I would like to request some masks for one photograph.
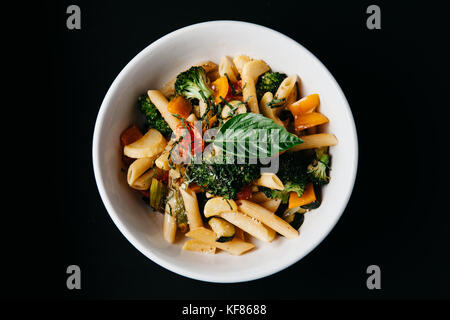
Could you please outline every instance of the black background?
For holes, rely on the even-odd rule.
[[[450,223],[444,174],[448,171],[445,140],[448,111],[448,82],[443,79],[447,56],[443,43],[448,42],[444,9],[437,3],[413,3],[313,1],[206,2],[100,1],[39,2],[46,22],[26,31],[27,38],[19,40],[38,42],[33,86],[41,93],[36,104],[47,122],[38,124],[38,133],[45,137],[37,151],[43,166],[32,169],[40,172],[41,179],[31,197],[21,197],[24,207],[36,208],[26,214],[16,213],[16,219],[28,222],[21,230],[27,240],[6,242],[8,258],[3,260],[4,295],[8,297],[88,299],[400,299],[449,298],[450,278],[449,239]],[[306,47],[324,63],[341,86],[350,104],[357,127],[359,143],[359,165],[356,183],[351,199],[341,219],[326,239],[304,259],[283,271],[260,280],[236,284],[214,284],[188,279],[163,269],[138,252],[117,229],[104,208],[95,184],[91,156],[93,130],[97,114],[103,98],[117,74],[143,48],[171,31],[194,23],[220,19],[249,21],[280,31]],[[66,290],[66,267],[72,264],[80,265],[82,272],[82,290]],[[366,9],[371,3],[381,6],[382,30],[366,29]],[[81,30],[67,30],[66,25],[66,7],[71,4],[79,5],[82,13]],[[373,263],[381,267],[381,290],[368,290],[366,268]],[[24,118],[34,118],[28,111]]]

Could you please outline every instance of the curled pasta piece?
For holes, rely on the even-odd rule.
[[[128,145],[124,146],[123,152],[127,157],[134,158],[140,158],[153,157],[161,153],[165,148],[167,144],[166,140],[158,130],[154,129],[150,129],[143,137],[136,141]]]
[[[157,173],[156,169],[150,169],[136,180],[132,185],[129,185],[133,188],[137,190],[148,190],[150,187],[152,182],[152,178],[155,177],[156,173]]]
[[[228,76],[228,79],[233,82],[237,82],[238,80],[238,71],[233,62],[228,56],[223,56],[219,65],[219,72],[220,76]]]
[[[144,157],[146,158],[141,158],[137,159],[129,166],[127,174],[127,181],[130,186],[133,185],[136,180],[144,174],[147,170],[153,166],[155,157]]]
[[[258,103],[255,84],[259,76],[268,71],[271,68],[262,60],[253,60],[246,63],[244,66],[241,74],[243,86],[243,99],[247,102],[251,112],[256,113],[260,113]]]
[[[168,101],[167,99],[160,91],[156,90],[150,90],[146,93],[148,94],[149,98],[156,107],[161,114],[164,119],[168,124],[172,131],[175,131],[180,121],[170,113],[167,109]]]
[[[287,100],[291,93],[294,88],[296,88],[297,75],[291,75],[289,76],[283,80],[276,92],[275,97],[277,99],[285,99]]]
[[[282,190],[284,189],[284,186],[282,182],[275,173],[262,173],[261,176],[255,183],[257,186],[261,186],[266,187],[271,189]]]
[[[273,100],[273,94],[270,92],[266,92],[261,99],[260,104],[260,109],[263,115],[271,119],[277,124],[284,127],[284,123],[279,119],[278,115],[277,115],[279,111],[277,110],[281,109],[281,107],[273,108],[267,105],[267,104]]]

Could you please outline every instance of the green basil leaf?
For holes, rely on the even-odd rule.
[[[250,113],[243,113],[235,116],[229,120],[221,127],[216,136],[213,143],[228,156],[235,156],[243,158],[263,158],[270,157],[277,154],[282,151],[289,149],[304,142],[295,135],[290,133],[283,127],[277,124],[272,120],[260,114]]]

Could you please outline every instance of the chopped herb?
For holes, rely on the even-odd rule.
[[[281,98],[283,99],[272,99],[270,102],[266,103],[266,107],[267,106],[271,108],[275,108],[280,107],[285,101],[286,103],[286,98]]]

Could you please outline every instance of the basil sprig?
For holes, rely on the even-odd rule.
[[[263,158],[270,157],[277,154],[282,151],[289,149],[304,142],[300,138],[295,135],[290,133],[283,127],[277,124],[272,120],[260,114],[250,113],[243,113],[235,116],[222,125],[214,140],[214,145],[223,151],[226,156],[234,156],[246,158]]]

